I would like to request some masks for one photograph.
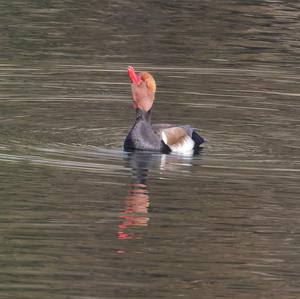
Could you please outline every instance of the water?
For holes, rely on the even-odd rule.
[[[0,5],[0,19],[2,26],[0,37],[0,242],[0,298],[177,298],[300,298],[300,210],[299,205],[300,183],[299,26],[299,1],[150,1],[25,1],[12,0]],[[121,145],[135,117],[131,107],[129,80],[126,73],[127,65],[152,72],[157,80],[158,88],[153,117],[155,121],[192,125],[210,141],[198,155],[193,157],[147,153],[124,153]]]

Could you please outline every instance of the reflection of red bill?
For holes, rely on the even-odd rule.
[[[128,69],[128,74],[130,78],[132,83],[138,84],[142,83],[140,82],[142,81],[140,76],[136,74],[134,68],[131,66],[129,66]]]

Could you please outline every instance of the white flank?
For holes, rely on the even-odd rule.
[[[178,127],[170,127],[172,128],[168,128],[161,131],[161,137],[163,141],[166,145],[168,145],[172,152],[177,153],[184,154],[193,150],[194,148],[195,143],[192,138],[188,135],[184,128]]]
[[[192,151],[194,147],[195,143],[192,139],[192,138],[187,135],[188,136],[186,136],[180,140],[180,142],[174,144],[169,146],[172,151],[173,152],[180,153],[184,153]]]
[[[168,144],[168,142],[166,134],[163,130],[161,133],[162,139],[165,144]]]

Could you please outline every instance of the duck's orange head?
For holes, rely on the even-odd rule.
[[[138,108],[145,111],[149,111],[151,108],[153,104],[155,96],[156,89],[156,85],[155,81],[153,77],[150,73],[146,72],[142,72],[137,74],[132,66],[128,66],[128,74],[131,80],[132,84],[131,83],[132,89],[133,105],[135,109]]]

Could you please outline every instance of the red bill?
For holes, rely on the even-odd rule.
[[[139,84],[140,84],[142,80],[141,81],[141,77],[137,74],[136,73],[133,67],[131,66],[129,66],[128,69],[128,74],[130,78],[132,83]]]

